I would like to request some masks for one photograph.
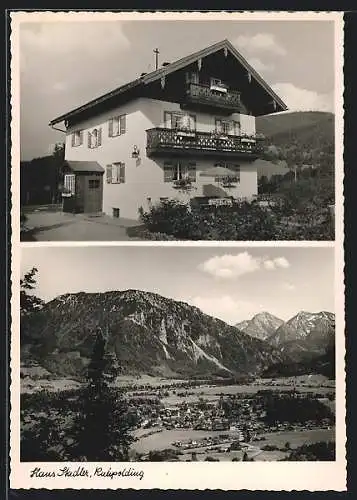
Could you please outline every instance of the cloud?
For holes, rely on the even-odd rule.
[[[263,265],[265,269],[270,270],[274,270],[278,268],[288,268],[290,267],[290,263],[288,261],[285,257],[277,257],[279,258],[271,259],[273,260],[269,259],[263,261]]]
[[[256,71],[261,72],[268,72],[273,70],[274,69],[274,65],[265,63],[258,58],[249,58],[248,61],[249,63]]]
[[[329,93],[318,93],[315,91],[299,88],[290,83],[277,83],[272,86],[273,90],[280,96],[287,105],[290,111],[323,111],[334,112],[334,97],[333,92]]]
[[[200,267],[204,272],[220,278],[233,278],[256,271],[260,268],[260,259],[254,257],[247,252],[243,252],[236,255],[226,255],[213,257],[204,262]]]
[[[189,302],[200,309],[205,313],[211,316],[221,319],[229,324],[234,324],[248,317],[252,317],[258,312],[264,310],[263,306],[247,301],[240,300],[228,295],[222,295],[224,296],[211,297],[196,296],[190,299]]]
[[[115,46],[115,50],[121,50],[129,48],[130,44],[127,38],[124,34],[120,22],[78,22],[60,21],[56,20],[55,22],[46,22],[26,24],[21,30],[20,39],[20,44],[24,57],[32,51],[38,55],[45,52],[51,54],[55,57],[60,55],[71,54],[75,57],[82,58],[101,55],[105,57],[106,48],[112,51]]]
[[[276,55],[280,56],[284,56],[286,52],[285,48],[280,45],[277,41],[274,35],[269,33],[259,33],[253,36],[241,35],[236,38],[234,42],[238,49],[242,48],[250,52],[269,52]]]
[[[199,269],[217,278],[230,279],[236,278],[245,274],[256,272],[261,269],[272,270],[280,268],[288,268],[290,265],[288,261],[285,257],[279,257],[274,259],[270,259],[267,257],[254,257],[246,251],[235,255],[231,255],[227,254],[222,256],[215,256],[200,264]]]
[[[288,282],[284,282],[283,284],[282,282],[282,288],[287,291],[294,291],[296,289],[295,285],[292,285],[294,284]]]

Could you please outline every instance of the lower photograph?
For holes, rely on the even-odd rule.
[[[20,318],[20,462],[137,462],[334,461],[336,438],[334,247],[284,247],[152,246],[21,247]]]

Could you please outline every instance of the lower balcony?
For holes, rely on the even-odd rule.
[[[154,128],[147,130],[147,156],[150,157],[171,155],[174,156],[200,156],[236,158],[246,158],[255,159],[259,157],[263,150],[264,143],[261,137],[253,137],[229,135],[219,135],[214,133],[204,132],[199,132],[192,130],[184,130],[161,128]]]

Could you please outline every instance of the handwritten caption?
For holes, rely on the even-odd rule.
[[[67,466],[56,469],[48,470],[44,470],[40,467],[36,467],[30,471],[30,478],[53,478],[57,477],[68,478],[107,478],[111,479],[130,478],[142,480],[144,476],[144,471],[133,468],[132,467],[119,469],[114,469],[110,467],[105,468],[97,466],[92,469],[84,466],[80,466],[72,468]]]

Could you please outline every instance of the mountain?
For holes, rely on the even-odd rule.
[[[276,364],[271,365],[262,373],[261,377],[278,377],[295,376],[309,374],[321,374],[331,379],[335,379],[335,351],[334,346],[330,346],[324,354],[316,356],[311,359],[306,359],[299,361],[280,362]]]
[[[308,111],[301,111],[299,112],[292,112],[270,115],[260,116],[256,118],[256,129],[258,133],[262,133],[268,138],[279,138],[284,136],[292,136],[299,137],[304,141],[312,136],[314,132],[318,131],[320,136],[333,139],[334,135],[334,114],[328,112]]]
[[[265,160],[270,160],[266,165],[262,164],[258,169],[258,177],[265,176],[269,178],[273,175],[284,175],[289,170],[284,166],[286,161],[290,164],[304,164],[318,166],[321,172],[331,175],[334,169],[334,139],[335,119],[333,113],[308,111],[306,112],[293,112],[262,116],[256,118],[256,127],[257,133],[263,133],[266,137],[267,152]]]
[[[302,311],[285,323],[280,326],[272,336],[266,340],[273,346],[280,349],[280,352],[296,361],[307,359],[326,354],[327,350],[333,346],[335,341],[335,318],[334,314],[327,312],[311,313]]]
[[[265,340],[272,336],[276,331],[284,322],[284,321],[271,314],[267,312],[257,313],[251,320],[246,320],[239,323],[235,325],[238,329],[247,334],[253,337],[261,340]]]
[[[282,362],[282,356],[269,344],[240,331],[236,328],[203,313],[196,307],[151,293],[137,290],[126,290],[101,293],[78,293],[62,295],[47,303],[41,310],[22,322],[21,329],[21,361],[24,366],[36,362],[52,374],[70,376],[79,376],[83,374],[91,354],[96,329],[100,327],[106,333],[108,350],[115,354],[124,373],[137,374],[141,373],[158,374],[165,376],[179,376],[250,374],[260,373],[273,363]]]

